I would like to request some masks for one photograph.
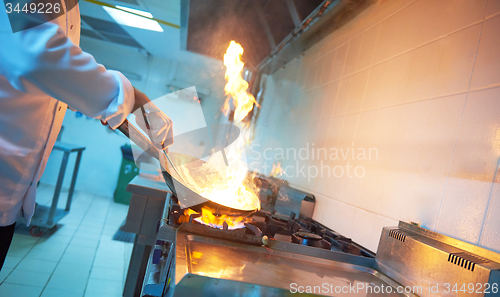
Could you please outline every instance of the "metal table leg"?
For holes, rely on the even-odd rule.
[[[69,152],[64,152],[63,158],[60,169],[58,177],[54,194],[47,221],[47,224],[50,225],[53,223],[54,217],[58,203],[59,197],[61,191],[65,173],[66,170],[69,157]]]
[[[77,176],[81,159],[82,153],[82,151],[78,151],[76,160],[74,168],[71,182],[67,199],[65,210],[68,211],[70,210],[70,206],[72,201],[72,197],[74,192]]]

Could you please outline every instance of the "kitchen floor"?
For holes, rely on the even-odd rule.
[[[46,231],[41,237],[36,238],[29,234],[29,229],[21,224],[16,225],[16,232],[4,266],[0,273],[0,296],[9,297],[68,297],[117,297],[122,296],[122,292],[133,244],[112,240],[113,236],[125,218],[128,210],[128,205],[114,203],[113,198],[77,191],[74,195],[70,213],[60,221],[55,229]],[[37,204],[49,204],[52,198],[54,187],[40,184],[37,190]],[[60,207],[62,207],[68,192],[63,190],[60,197]]]

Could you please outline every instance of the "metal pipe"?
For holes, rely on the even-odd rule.
[[[276,46],[276,42],[273,36],[266,18],[265,15],[264,11],[260,3],[260,1],[255,1],[254,3],[257,14],[260,20],[265,32],[267,38],[270,44],[271,48],[275,48]]]
[[[297,27],[301,25],[301,21],[297,10],[295,5],[294,0],[286,0],[286,3],[288,7],[289,11],[295,26]]]

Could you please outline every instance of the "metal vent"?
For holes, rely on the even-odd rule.
[[[116,43],[128,46],[139,48],[143,48],[135,39],[113,34],[102,32],[101,33],[102,35],[110,41]]]
[[[81,17],[84,23],[90,27],[93,31],[89,29],[82,29],[82,35],[123,45],[144,49],[144,47],[140,44],[118,24],[116,23],[103,20],[83,15]]]
[[[489,260],[470,254],[463,252],[459,253],[453,253],[449,254],[448,261],[456,265],[471,271],[475,271],[474,270],[476,264],[489,262]]]
[[[399,231],[398,229],[394,229],[389,231],[389,236],[394,238],[403,242],[405,242],[406,236],[406,235],[400,232]]]
[[[83,28],[81,29],[81,33],[84,37],[85,36],[101,40],[103,40],[103,38],[101,38],[98,34],[93,31],[88,29]]]
[[[87,16],[83,15],[81,17],[83,21],[93,28],[94,30],[123,36],[131,37],[120,25],[114,22],[112,22]]]

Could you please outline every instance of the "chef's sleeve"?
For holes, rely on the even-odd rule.
[[[108,70],[103,66],[97,63],[91,55],[82,51],[80,47],[73,44],[57,24],[47,22],[38,26],[15,33],[5,32],[0,33],[0,74],[7,78],[11,85],[17,90],[35,95],[48,95],[67,104],[72,108],[77,110],[88,116],[108,122],[109,126],[114,129],[121,124],[131,111],[134,104],[134,92],[131,83],[119,72]]]

